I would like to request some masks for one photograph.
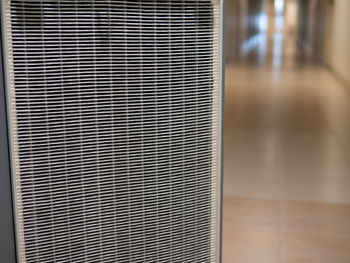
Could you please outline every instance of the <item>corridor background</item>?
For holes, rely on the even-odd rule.
[[[223,259],[223,263],[275,263],[346,263],[350,262],[350,75],[350,1],[346,0],[227,0],[226,31],[226,77],[225,100],[224,158]]]

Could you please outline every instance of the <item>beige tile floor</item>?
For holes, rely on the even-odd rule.
[[[328,70],[312,64],[301,65],[295,62],[293,52],[283,52],[281,68],[274,67],[268,63],[258,67],[252,63],[227,66],[226,73],[224,173],[223,257],[223,263],[350,263],[350,88],[338,82]]]

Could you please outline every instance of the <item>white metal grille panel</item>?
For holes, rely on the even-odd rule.
[[[20,260],[27,262],[216,262],[216,238],[217,152],[219,101],[218,64],[218,7],[209,0],[156,1],[112,0],[5,0],[8,49],[10,123],[12,132],[13,169],[16,194],[17,223]]]

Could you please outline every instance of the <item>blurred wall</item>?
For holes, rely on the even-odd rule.
[[[298,23],[298,1],[296,0],[288,0],[287,2],[286,0],[285,19],[285,28],[288,34],[294,34],[296,31]]]
[[[340,76],[350,84],[350,0],[334,0],[334,13],[333,15],[334,19],[332,27],[332,31],[327,37],[332,37],[330,56],[328,63]]]
[[[298,30],[297,39],[300,46],[304,51],[305,55],[309,56],[312,59],[322,62],[324,62],[325,48],[325,43],[327,28],[328,19],[327,14],[327,7],[331,0],[299,0],[298,16],[299,16]]]
[[[226,42],[226,60],[229,61],[233,60],[239,52],[239,48],[240,44],[244,41],[245,37],[246,19],[245,15],[246,13],[246,4],[247,4],[245,0],[226,0],[226,37],[225,35]]]
[[[331,67],[336,73],[339,76],[350,85],[350,0],[299,0],[298,17],[299,15],[298,31],[297,35],[298,43],[304,52],[308,57]]]
[[[225,35],[226,43],[226,62],[230,62],[239,58],[242,48],[249,39],[253,37],[259,33],[260,29],[259,24],[261,16],[260,16],[263,10],[263,4],[265,0],[226,0],[226,37]]]

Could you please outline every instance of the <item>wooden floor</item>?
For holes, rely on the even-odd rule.
[[[267,38],[267,50],[253,52],[246,62],[235,63],[228,65],[226,71],[224,157],[224,204],[223,227],[223,263],[350,263],[350,88],[338,82],[328,70],[317,65],[303,61],[297,54],[293,41],[283,38]]]

